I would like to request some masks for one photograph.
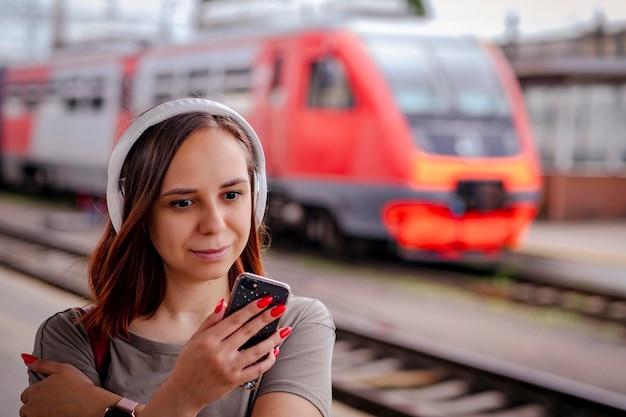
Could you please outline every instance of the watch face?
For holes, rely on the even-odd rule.
[[[110,406],[105,412],[104,417],[129,417],[134,415],[129,412],[121,409],[120,409],[114,406]]]

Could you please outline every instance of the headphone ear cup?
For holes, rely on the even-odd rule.
[[[254,180],[254,190],[255,188],[254,195],[255,221],[256,226],[259,227],[263,220],[265,213],[265,206],[267,202],[267,185],[265,176],[255,171]]]

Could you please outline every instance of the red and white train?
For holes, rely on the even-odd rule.
[[[2,173],[5,183],[36,187],[104,194],[107,161],[118,132],[138,113],[155,104],[174,97],[191,96],[212,98],[233,107],[251,122],[263,142],[266,153],[270,194],[267,220],[275,231],[295,229],[330,251],[346,251],[356,242],[386,241],[404,257],[430,257],[460,259],[476,254],[490,257],[515,246],[538,211],[541,190],[540,169],[518,81],[498,48],[467,37],[439,36],[424,28],[420,21],[396,19],[392,23],[352,21],[243,35],[213,35],[192,43],[151,46],[132,53],[62,54],[46,62],[12,65],[4,69],[2,79]]]

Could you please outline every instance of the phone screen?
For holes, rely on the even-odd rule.
[[[273,296],[273,300],[267,308],[271,308],[277,305],[286,304],[290,293],[290,288],[287,284],[264,277],[249,273],[242,273],[237,278],[232,289],[231,298],[226,314],[227,316],[237,311],[245,306],[249,303],[265,297],[269,295]],[[240,351],[246,349],[266,339],[276,331],[279,325],[280,318],[278,318],[267,325],[240,347]]]

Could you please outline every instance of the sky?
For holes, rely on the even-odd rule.
[[[626,0],[470,0],[429,0],[433,12],[434,20],[480,36],[497,36],[503,32],[505,17],[511,10],[519,15],[519,27],[522,34],[564,27],[573,24],[590,21],[596,9],[601,9],[608,20],[626,20]],[[182,26],[188,21],[192,5],[198,0],[152,0],[148,2],[144,0],[65,0],[67,4],[94,9],[102,8],[105,4],[114,4],[124,12],[142,11],[150,13],[153,18],[158,18],[159,9],[169,11],[167,18]],[[314,3],[325,0],[303,0]]]
[[[609,21],[626,20],[626,0],[436,0],[429,0],[433,14],[433,20],[444,26],[448,26],[456,31],[461,31],[483,37],[497,37],[504,32],[505,15],[514,11],[519,17],[519,29],[522,35],[535,33],[547,30],[564,28],[574,24],[589,23],[597,9],[601,10]],[[74,3],[91,4],[95,7],[107,2],[113,2],[127,10],[150,10],[155,14],[155,3],[164,7],[176,12],[169,17],[182,26],[187,22],[193,3],[197,0],[153,0],[149,2],[142,0],[65,0]],[[313,3],[321,0],[304,0]]]
[[[51,26],[49,22],[51,6],[56,1],[64,2],[68,10],[68,18],[78,21],[83,20],[83,24],[74,25],[67,33],[72,37],[96,33],[112,33],[111,27],[103,24],[108,4],[114,8],[117,15],[126,18],[126,32],[129,27],[136,32],[153,36],[160,22],[162,27],[169,27],[174,38],[183,39],[191,35],[190,24],[196,0],[29,0],[0,0],[0,23],[0,65],[4,57],[12,59],[21,54],[24,59],[39,57],[49,49]],[[609,22],[623,21],[626,25],[626,0],[430,0],[433,21],[453,32],[461,32],[497,40],[504,33],[505,19],[508,13],[516,13],[519,20],[518,29],[522,36],[567,28],[573,25],[590,24],[596,11],[601,10]],[[300,0],[313,3],[325,0]],[[14,4],[13,10],[6,5]],[[35,11],[32,17],[26,14]]]
[[[505,17],[511,10],[519,15],[519,28],[522,35],[563,28],[576,24],[590,22],[595,10],[600,8],[608,21],[626,21],[626,0],[470,0],[431,0],[431,4],[434,10],[434,19],[443,23],[454,24],[457,28],[479,36],[492,37],[502,34],[504,26]]]

